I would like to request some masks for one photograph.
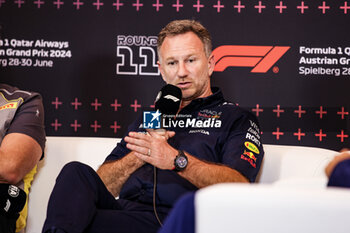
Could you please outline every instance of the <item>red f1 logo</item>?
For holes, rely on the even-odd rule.
[[[222,72],[228,67],[254,67],[250,72],[257,73],[266,73],[291,47],[287,46],[249,46],[227,45],[216,47],[213,53],[215,61],[215,66],[214,71]]]

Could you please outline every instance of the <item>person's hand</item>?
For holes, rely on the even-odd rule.
[[[127,142],[127,148],[133,151],[135,156],[146,162],[151,164],[158,168],[163,169],[172,169],[174,166],[174,159],[178,153],[177,150],[172,147],[168,144],[167,140],[175,135],[175,132],[171,131],[160,131],[148,129],[146,134],[144,133],[130,132],[128,136],[126,136],[124,140]]]
[[[350,153],[349,149],[345,148],[343,149],[342,149],[340,154],[334,157],[333,160],[331,160],[325,169],[325,172],[328,177],[329,178],[337,164],[345,160],[350,159]]]

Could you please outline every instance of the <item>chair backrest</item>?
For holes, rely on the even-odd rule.
[[[214,232],[227,233],[235,232],[246,233],[264,233],[268,232],[289,233],[309,233],[313,232],[322,233],[328,233],[332,232],[341,233],[349,233],[349,227],[348,221],[350,214],[350,190],[337,188],[306,188],[282,187],[269,184],[242,184],[232,183],[215,185],[202,189],[196,193],[194,202],[195,210],[195,223],[196,233],[210,233]]]
[[[45,154],[45,158],[39,163],[38,170],[33,182],[29,196],[27,225],[25,231],[27,233],[36,233],[41,232],[44,221],[46,217],[46,211],[49,197],[55,183],[55,180],[60,171],[65,164],[71,161],[79,161],[89,165],[96,170],[100,164],[102,164],[106,157],[113,149],[120,140],[115,138],[103,138],[81,137],[47,137]]]
[[[261,170],[257,178],[257,183],[271,183],[299,179],[297,180],[308,179],[318,179],[326,182],[327,178],[324,172],[325,167],[328,163],[338,152],[331,150],[313,147],[291,146],[272,145],[266,144],[264,147],[265,154]]]

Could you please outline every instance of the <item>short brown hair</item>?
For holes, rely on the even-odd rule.
[[[202,42],[204,46],[204,50],[207,57],[209,57],[212,51],[212,46],[211,37],[209,32],[202,24],[197,21],[193,20],[174,20],[166,25],[160,32],[158,35],[157,48],[158,54],[159,56],[160,49],[166,37],[169,37],[187,33],[188,32],[192,32],[196,34]]]

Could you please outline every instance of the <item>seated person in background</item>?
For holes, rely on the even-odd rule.
[[[225,100],[219,88],[211,88],[210,79],[215,64],[211,49],[211,39],[208,31],[198,22],[190,20],[178,20],[168,24],[158,35],[158,65],[164,81],[181,89],[182,97],[180,108],[176,120],[183,116],[182,120],[219,122],[218,127],[185,127],[175,126],[162,134],[152,130],[145,131],[140,117],[128,128],[129,132],[105,160],[96,173],[93,169],[84,164],[76,162],[67,164],[59,174],[48,204],[47,216],[42,232],[65,232],[70,233],[91,232],[138,233],[142,232],[151,233],[156,232],[176,201],[185,193],[214,184],[225,182],[254,182],[260,168],[264,153],[260,138],[260,131],[255,115]],[[170,95],[165,96],[170,99],[180,100]]]
[[[0,232],[9,233],[18,232],[25,227],[27,214],[27,195],[36,170],[36,166],[43,154],[45,144],[44,113],[41,95],[37,93],[19,90],[20,89],[4,84],[0,84],[0,179]],[[17,222],[17,231],[16,228],[16,220]]]
[[[326,174],[329,177],[328,186],[342,187],[346,187],[350,188],[350,153],[349,149],[343,149],[339,155],[335,156],[333,160],[328,164],[325,170]]]

